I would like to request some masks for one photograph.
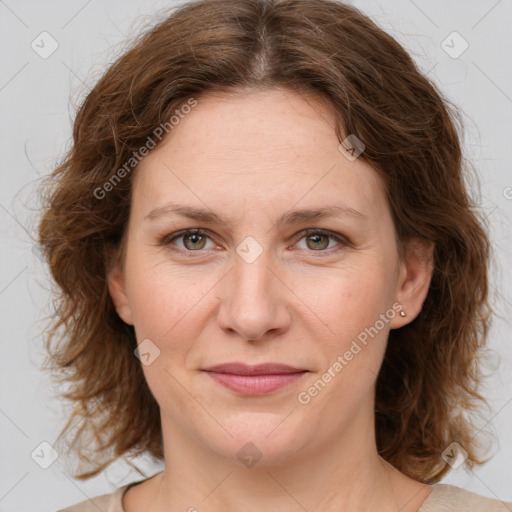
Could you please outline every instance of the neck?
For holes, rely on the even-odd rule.
[[[167,418],[161,418],[164,434],[165,470],[152,479],[152,492],[148,493],[154,505],[150,510],[163,511],[216,512],[220,510],[243,510],[249,512],[260,512],[266,510],[294,511],[302,509],[310,511],[369,510],[410,512],[416,509],[430,491],[428,487],[407,478],[379,457],[376,448],[373,421],[367,421],[368,415],[361,412],[344,432],[311,447],[302,446],[295,453],[277,461],[264,457],[251,467],[245,467],[238,459],[223,457],[207,449],[192,436],[179,428]]]

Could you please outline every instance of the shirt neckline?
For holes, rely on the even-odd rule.
[[[163,472],[160,472],[145,479],[127,484],[118,489],[117,493],[119,498],[119,512],[126,512],[123,506],[123,500],[124,496],[129,489],[152,478]],[[440,489],[439,484],[425,484],[430,486],[432,489],[425,499],[420,505],[416,512],[428,512],[428,510],[424,507],[428,507],[435,498],[434,494],[437,495]]]

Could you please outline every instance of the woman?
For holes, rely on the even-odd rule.
[[[75,119],[73,148],[50,179],[46,208],[40,224],[40,240],[61,293],[48,343],[54,368],[61,369],[76,411],[63,432],[82,421],[73,448],[87,467],[76,476],[83,479],[96,475],[121,456],[148,453],[165,463],[164,471],[64,510],[155,511],[292,510],[467,511],[510,510],[512,505],[437,482],[452,466],[481,464],[469,414],[481,400],[479,362],[489,326],[488,279],[489,241],[465,191],[460,142],[453,114],[433,84],[419,72],[404,48],[356,9],[330,0],[205,0],[184,5],[146,34],[110,68],[86,98]]]

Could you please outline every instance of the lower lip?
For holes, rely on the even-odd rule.
[[[251,375],[253,376],[211,372],[207,372],[212,379],[233,391],[246,395],[254,396],[267,394],[286,387],[299,380],[306,372],[283,374],[261,375]]]

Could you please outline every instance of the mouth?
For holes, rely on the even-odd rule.
[[[210,367],[203,370],[216,382],[233,391],[239,394],[250,396],[256,396],[268,394],[284,388],[300,380],[309,371],[302,369],[293,367],[277,363],[266,363],[253,366],[242,363],[228,363]]]

